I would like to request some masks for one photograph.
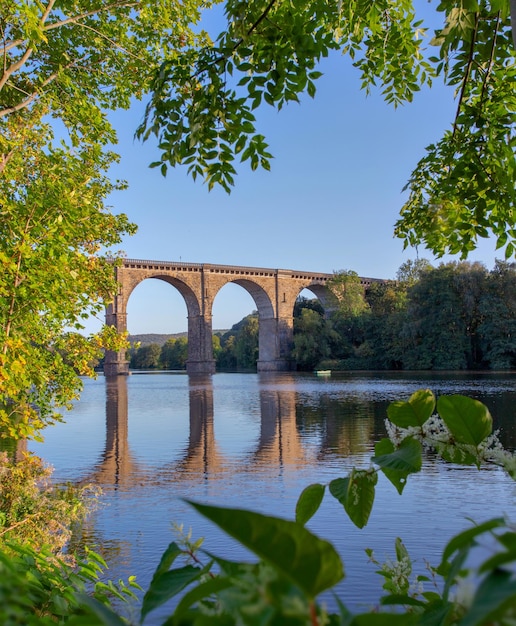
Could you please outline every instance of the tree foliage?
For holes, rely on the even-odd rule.
[[[188,341],[186,337],[180,337],[176,339],[170,339],[162,346],[159,358],[160,366],[166,369],[185,369],[188,356]]]
[[[326,319],[318,318],[317,333],[314,328],[305,334],[301,324],[296,322],[295,344],[302,347],[301,359],[298,363],[302,369],[395,369],[418,370],[469,369],[512,369],[516,364],[516,352],[514,344],[514,326],[516,319],[514,304],[515,265],[504,261],[497,261],[494,269],[490,272],[480,263],[455,262],[442,264],[434,268],[426,261],[422,261],[417,269],[414,263],[403,264],[398,273],[399,280],[374,283],[368,287],[365,296],[368,308],[354,316],[343,316],[339,310]],[[321,346],[327,346],[326,357],[321,357]],[[324,337],[333,336],[331,343],[325,343]]]
[[[362,86],[367,92],[378,84],[387,102],[397,105],[411,100],[416,92],[439,77],[456,91],[457,114],[443,138],[427,148],[427,153],[414,170],[407,185],[410,197],[403,207],[395,232],[408,245],[426,244],[435,254],[458,253],[464,257],[475,247],[477,239],[493,234],[509,259],[514,253],[516,235],[514,214],[516,186],[515,138],[516,90],[515,47],[511,37],[510,0],[444,0],[437,5],[434,18],[440,25],[431,36],[409,0],[345,3],[304,0],[293,3],[288,0],[225,1],[226,28],[212,45],[187,49],[175,62],[164,61],[153,83],[153,96],[138,135],[144,138],[155,133],[162,151],[161,160],[154,163],[165,175],[167,167],[185,163],[192,176],[204,178],[210,188],[220,183],[228,192],[234,182],[236,160],[269,169],[271,157],[264,136],[256,129],[254,110],[263,103],[280,109],[290,101],[298,101],[302,93],[315,96],[319,60],[338,50],[348,55],[362,76]]]
[[[258,359],[259,341],[259,322],[257,312],[253,312],[232,326],[232,328],[221,336],[219,341],[219,345],[216,351],[216,364],[218,369],[233,370],[238,369],[243,370],[256,369],[256,364]]]
[[[95,506],[100,491],[97,487],[90,485],[75,486],[70,484],[61,485],[51,482],[52,470],[37,457],[26,452],[18,455],[18,459],[12,460],[6,452],[0,452],[0,545],[6,553],[13,542],[29,544],[36,550],[48,548],[54,556],[66,560],[73,565],[74,561],[73,555],[67,553],[67,547],[74,528],[80,525]]]
[[[91,363],[100,356],[102,348],[118,350],[124,345],[110,328],[88,338],[81,336],[82,318],[98,313],[115,292],[112,251],[124,235],[136,231],[125,215],[113,215],[105,202],[112,191],[126,186],[123,182],[109,180],[108,169],[118,158],[111,148],[117,139],[106,112],[130,105],[132,98],[139,98],[148,90],[153,73],[164,58],[170,58],[178,48],[205,39],[203,34],[194,35],[190,25],[199,18],[200,2],[136,2],[125,0],[108,3],[97,0],[55,0],[19,2],[0,0],[0,51],[3,59],[0,71],[0,262],[2,269],[0,280],[0,432],[7,436],[24,437],[37,434],[44,425],[61,417],[55,410],[77,396],[81,384],[77,374],[92,374]]]
[[[0,279],[0,431],[9,436],[25,437],[35,433],[47,423],[60,417],[53,407],[65,405],[76,396],[81,386],[77,374],[92,374],[91,362],[100,356],[102,347],[116,347],[120,343],[112,329],[106,328],[89,339],[80,334],[82,318],[99,312],[114,290],[113,266],[107,257],[96,255],[100,248],[118,244],[123,233],[134,231],[125,215],[114,216],[103,206],[107,195],[118,186],[107,179],[106,170],[114,157],[94,144],[84,143],[73,149],[64,145],[54,145],[51,127],[33,118],[25,119],[14,117],[7,122],[11,141],[4,136],[0,143],[17,145],[11,148],[0,177],[1,209],[0,261],[2,268]]]
[[[364,297],[365,290],[361,283],[360,278],[356,272],[351,270],[341,270],[334,273],[333,277],[327,282],[327,286],[334,297],[336,299],[339,313],[347,317],[354,317],[364,312],[369,307]]]

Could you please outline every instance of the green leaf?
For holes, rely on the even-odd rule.
[[[366,525],[370,515],[374,501],[375,493],[375,486],[377,482],[378,476],[375,471],[365,470],[357,470],[355,467],[351,472],[348,477],[336,479],[330,482],[329,486],[330,492],[343,506],[351,520],[358,528],[362,528]]]
[[[516,550],[512,549],[512,550],[502,552],[494,555],[488,559],[480,566],[478,571],[481,573],[491,571],[501,567],[506,564],[516,562]]]
[[[445,449],[438,451],[443,459],[448,462],[463,465],[470,465],[479,464],[479,460],[478,457],[472,454],[469,451],[458,445],[454,445],[453,447],[446,447]]]
[[[443,552],[442,559],[442,564],[456,551],[466,548],[470,548],[474,543],[477,536],[494,529],[505,526],[505,522],[503,518],[495,518],[462,532],[451,539],[446,546]]]
[[[184,567],[168,571],[154,577],[143,599],[141,611],[141,616],[142,622],[148,613],[160,606],[183,590],[187,586],[202,576],[208,569],[189,565],[184,566]]]
[[[106,606],[94,598],[85,594],[78,594],[77,599],[80,605],[85,606],[93,613],[98,620],[98,624],[102,624],[104,626],[125,626],[126,622],[107,606]],[[92,626],[96,623],[92,621],[92,617],[88,615],[90,622]],[[72,618],[68,623],[72,624],[74,620]]]
[[[407,550],[401,538],[397,537],[395,541],[395,545],[396,557],[397,561],[407,560],[410,561],[409,555]]]
[[[403,490],[404,484],[408,475],[420,471],[422,464],[422,447],[419,441],[411,437],[405,438],[397,449],[392,446],[393,451],[387,453],[388,445],[384,442],[390,440],[382,440],[376,444],[375,449],[376,454],[371,460],[380,467],[386,476],[396,487],[399,493]]]
[[[401,495],[406,484],[407,480],[408,472],[385,467],[381,467],[381,470],[389,481],[394,485],[400,495]],[[373,460],[377,457],[383,458],[381,457],[392,454],[396,449],[393,443],[387,438],[383,438],[375,444],[375,452],[376,456]]]
[[[286,576],[312,598],[323,591],[332,587],[344,577],[343,564],[334,547],[328,542],[319,538],[298,523],[245,510],[213,506],[187,501],[193,507],[258,556],[269,563]]]
[[[431,390],[418,390],[410,397],[408,401],[397,401],[392,403],[388,406],[387,413],[389,420],[394,424],[402,428],[415,427],[421,426],[427,421],[434,411],[435,405],[435,397]]]
[[[171,542],[161,557],[160,562],[154,573],[153,578],[156,578],[160,575],[169,570],[171,566],[174,562],[177,557],[184,553],[183,551],[176,542]]]
[[[402,594],[392,594],[390,595],[381,597],[379,602],[383,605],[396,605],[419,606],[426,606],[426,603],[422,601],[412,597]]]
[[[441,396],[437,403],[437,407],[439,414],[452,434],[458,442],[476,446],[491,434],[492,430],[492,418],[486,406],[481,402],[468,397],[456,394],[458,395]]]
[[[296,522],[297,522],[303,525],[309,521],[318,510],[323,499],[325,491],[325,486],[321,484],[313,484],[306,487],[301,494],[296,505]]]
[[[178,604],[174,612],[174,618],[178,618],[193,605],[201,600],[219,592],[232,586],[233,584],[230,579],[217,576],[219,577],[211,578],[197,585],[190,591],[186,593]]]
[[[369,612],[361,615],[356,615],[351,622],[349,626],[409,626],[421,623],[417,615],[409,613],[402,614],[392,613],[375,613]]]
[[[513,610],[516,603],[516,581],[513,575],[509,572],[501,570],[495,570],[488,576],[484,580],[478,588],[468,612],[461,621],[461,626],[475,626],[487,623],[495,623],[503,617],[506,609],[511,608],[510,612],[513,616]]]

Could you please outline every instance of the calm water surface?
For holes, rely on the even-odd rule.
[[[352,466],[367,467],[375,442],[385,435],[384,422],[388,402],[406,398],[418,388],[430,388],[437,394],[463,393],[480,399],[488,405],[506,447],[516,449],[516,375],[498,375],[344,374],[323,378],[310,374],[217,374],[210,377],[190,377],[182,373],[140,373],[127,378],[86,380],[83,395],[65,422],[47,430],[45,444],[32,444],[31,449],[54,466],[56,480],[95,482],[103,487],[102,503],[85,528],[87,542],[99,546],[109,564],[108,576],[116,580],[134,574],[145,589],[164,549],[176,536],[172,525],[181,524],[196,537],[205,537],[205,548],[228,558],[246,557],[246,552],[185,505],[183,497],[215,504],[253,509],[293,519],[296,500],[304,487],[312,482],[325,483],[348,472]],[[328,496],[308,527],[319,535],[332,541],[342,555],[347,575],[339,590],[351,608],[368,606],[380,597],[381,582],[363,549],[373,548],[379,561],[393,556],[395,537],[402,537],[420,573],[424,573],[424,558],[436,565],[445,540],[469,525],[466,516],[479,521],[504,513],[516,520],[516,484],[497,469],[458,468],[427,458],[424,472],[410,478],[402,496],[380,475],[372,516],[365,530],[355,528],[335,500]]]

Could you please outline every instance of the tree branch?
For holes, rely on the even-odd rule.
[[[267,16],[269,14],[277,0],[271,0],[260,16],[251,26],[245,35],[250,36]],[[231,52],[228,54],[221,55],[212,61],[208,66],[213,66],[220,62],[228,59],[240,46],[244,41],[243,37],[236,41],[231,49]],[[191,78],[192,79],[200,75],[206,68],[206,67],[197,71]]]
[[[112,45],[137,60],[141,61],[142,59],[131,52],[104,34],[100,31],[86,24],[78,24],[78,26],[90,30],[101,37],[107,41]]]
[[[27,61],[33,52],[33,48],[29,46],[25,51],[21,58],[16,62],[9,67],[5,69],[1,78],[0,79],[0,90],[2,89],[12,74],[23,66]],[[45,10],[42,15],[40,22],[41,26],[43,26],[50,14],[54,5],[56,0],[49,0]],[[7,51],[4,45],[4,56]]]
[[[134,7],[139,5],[138,0],[127,2],[129,1],[118,2],[98,8],[98,9],[83,13],[79,15],[71,17],[46,25],[43,29],[44,33],[56,28],[59,28],[67,24],[79,22],[81,20],[115,8],[121,8],[125,7],[129,8]],[[14,48],[23,44],[25,40],[19,39],[8,43],[3,46],[3,51],[4,53]]]
[[[488,67],[487,67],[483,83],[480,101],[480,105],[482,106],[487,88],[487,84],[490,76],[493,65],[495,51],[498,33],[500,22],[501,17],[500,12],[498,12],[495,31],[493,36]]]
[[[29,95],[25,100],[23,100],[16,105],[0,110],[0,118],[12,113],[20,110],[28,106],[42,93],[38,90]],[[56,79],[60,72],[55,72],[45,79],[41,85],[40,89],[45,87]],[[75,62],[69,64],[66,68],[73,66]]]
[[[33,49],[34,48],[28,47],[21,58],[4,71],[2,76],[0,79],[0,91],[4,87],[6,83],[12,74],[23,66],[26,62],[32,53]]]
[[[0,157],[0,177],[5,169],[5,168],[15,152],[15,147],[8,152],[9,153],[1,154]]]
[[[464,75],[454,122],[452,137],[455,137],[458,126],[458,119],[463,101],[468,80],[469,80],[474,59],[474,50],[478,31],[479,19],[479,13],[475,12],[475,26],[472,35],[466,70]]]
[[[512,32],[513,44],[516,51],[516,0],[511,0],[510,3],[510,10],[511,20]]]

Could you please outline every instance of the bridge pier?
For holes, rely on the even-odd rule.
[[[290,358],[290,354],[293,342],[293,322],[292,318],[268,318],[259,320],[259,359],[257,363],[257,368],[258,372],[272,372],[291,371],[295,369],[295,365]]]
[[[211,374],[215,373],[215,360],[213,356],[212,329],[212,320],[211,316],[203,315],[188,316],[188,358],[186,364],[186,369],[188,374]]]
[[[122,350],[117,352],[113,351],[106,351],[104,365],[104,373],[106,377],[111,377],[121,375],[125,376],[129,375],[129,362],[126,357],[126,351]],[[109,304],[106,310],[106,324],[115,327],[118,332],[125,332],[127,328],[127,315],[123,304],[119,309],[119,300],[120,296],[117,296],[113,303]]]

